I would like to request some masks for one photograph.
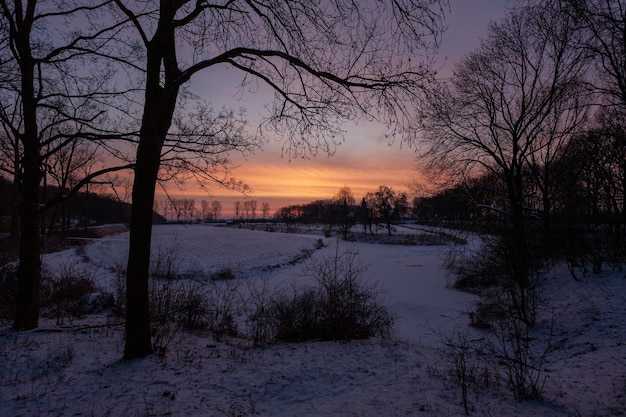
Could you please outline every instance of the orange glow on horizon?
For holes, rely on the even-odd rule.
[[[168,190],[171,196],[177,198],[192,198],[196,200],[196,206],[199,207],[201,201],[213,199],[221,201],[223,205],[222,218],[232,215],[234,201],[255,200],[259,203],[270,202],[272,214],[281,207],[293,204],[303,204],[317,200],[330,199],[343,187],[349,187],[358,203],[367,192],[374,191],[381,185],[386,185],[398,191],[408,191],[409,185],[416,176],[414,155],[411,150],[395,148],[390,148],[385,145],[385,151],[356,157],[344,154],[339,154],[332,157],[319,157],[306,160],[289,161],[278,156],[253,157],[246,161],[238,162],[238,167],[233,174],[251,186],[251,192],[246,195],[233,191],[227,190],[216,185],[210,187],[210,192],[203,192],[196,184],[188,183],[183,191],[173,189]],[[162,190],[157,190],[157,199],[163,198]]]

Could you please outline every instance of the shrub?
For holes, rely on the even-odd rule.
[[[180,264],[181,262],[179,249],[180,245],[177,244],[177,240],[175,237],[170,246],[165,248],[159,245],[156,250],[156,253],[151,253],[150,272],[150,276],[155,278],[168,279],[176,278],[176,276],[180,271]]]
[[[87,313],[89,302],[89,295],[96,291],[96,287],[90,274],[85,270],[81,270],[72,265],[66,264],[57,274],[51,274],[45,270],[42,271],[42,295],[41,304],[50,316],[55,318],[57,325],[61,325],[66,317],[71,322],[73,318],[81,318]]]
[[[229,281],[223,282],[213,282],[209,284],[207,295],[207,310],[206,315],[208,328],[214,335],[219,340],[225,336],[236,336],[238,333],[238,327],[237,318],[242,314],[244,306],[243,298],[240,292],[238,283]]]
[[[207,302],[207,296],[201,284],[187,280],[162,279],[151,277],[149,284],[149,301],[151,322],[152,342],[156,353],[163,356],[179,330],[200,330],[206,328],[208,324],[209,309]]]
[[[547,340],[539,340],[532,335],[531,326],[516,317],[507,317],[498,321],[497,325],[492,330],[497,342],[490,346],[492,355],[497,358],[500,369],[504,372],[508,385],[517,401],[530,400],[538,400],[542,398],[545,382],[544,364],[547,356],[554,348],[551,334]]]
[[[482,338],[473,337],[468,327],[460,327],[455,324],[454,328],[448,333],[436,332],[441,340],[445,371],[442,376],[446,379],[450,381],[459,388],[462,404],[466,415],[470,415],[470,393],[474,391],[479,391],[488,387],[493,379],[492,371],[489,366],[492,361],[485,357],[485,347]]]
[[[323,339],[324,326],[321,320],[319,308],[319,291],[312,289],[306,289],[300,293],[295,288],[293,294],[289,295],[283,294],[274,301],[271,307],[271,315],[274,326],[274,338],[279,341],[286,342],[300,342],[315,339]]]
[[[366,283],[361,277],[366,268],[358,261],[358,253],[347,251],[340,254],[337,248],[334,256],[311,262],[305,267],[305,274],[314,278],[316,282],[316,287],[300,289],[294,287],[289,295],[284,292],[275,297],[269,306],[269,310],[256,310],[250,318],[263,319],[265,323],[271,323],[274,339],[278,341],[297,342],[316,339],[325,340],[338,340],[361,339],[377,336],[385,338],[390,336],[394,321],[394,317],[380,301],[381,291],[374,285]]]
[[[505,263],[505,255],[502,250],[502,245],[499,238],[492,236],[483,236],[483,242],[479,252],[467,254],[465,251],[465,245],[453,246],[446,262],[446,267],[453,272],[456,278],[453,287],[460,290],[471,292],[479,292],[486,288],[496,286],[507,273],[507,267]]]
[[[276,301],[278,297],[282,295],[281,290],[270,284],[266,278],[259,281],[249,281],[247,288],[247,297],[245,300],[247,333],[255,343],[269,343],[274,340],[273,317],[273,305]]]

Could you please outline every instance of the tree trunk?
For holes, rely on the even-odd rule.
[[[169,107],[172,111],[167,120],[171,120],[173,113],[173,105],[161,107],[146,103],[146,109],[143,120],[143,126],[138,149],[132,195],[130,242],[127,271],[127,292],[126,333],[124,359],[132,359],[146,356],[153,352],[150,333],[149,290],[150,251],[152,230],[152,211],[160,161],[160,154],[167,130],[163,131],[159,126],[168,115],[164,113],[164,108]],[[154,103],[163,104],[162,100]]]
[[[530,326],[534,325],[534,313],[533,308],[530,304],[530,297],[533,290],[530,280],[531,267],[531,263],[523,205],[523,190],[521,176],[519,172],[509,179],[509,197],[511,206],[510,210],[511,222],[511,228],[508,245],[508,264],[511,270],[512,275],[511,292],[513,306],[519,315],[521,320]]]
[[[21,74],[21,91],[24,131],[21,136],[23,148],[22,169],[22,196],[19,210],[20,214],[20,234],[18,280],[15,317],[13,328],[17,330],[33,329],[38,326],[40,294],[41,266],[41,257],[43,246],[40,234],[40,220],[39,199],[40,183],[43,176],[41,169],[41,163],[39,153],[39,139],[36,112],[37,101],[35,97],[34,80],[34,70],[35,66],[30,47],[30,26],[33,22],[27,18],[17,33],[15,42],[21,58],[19,63]]]
[[[40,214],[38,201],[39,185],[41,176],[36,155],[33,161],[31,156],[27,162],[25,151],[23,170],[23,191],[20,209],[20,240],[19,251],[18,284],[15,318],[13,326],[14,330],[24,330],[36,328],[38,325],[40,294],[41,266],[42,242],[40,234]]]
[[[162,2],[159,27],[152,40],[147,46],[147,64],[145,102],[136,161],[132,195],[130,242],[127,271],[127,288],[126,331],[124,359],[131,359],[143,357],[153,353],[150,330],[149,287],[150,252],[152,229],[152,212],[160,162],[161,150],[172,121],[179,89],[178,83],[168,81],[177,78],[175,59],[174,27],[172,23],[176,9],[173,3]],[[165,68],[165,86],[161,86],[161,73],[162,63]]]
[[[152,204],[160,159],[160,145],[157,138],[152,138],[148,141],[142,138],[138,149],[132,197],[130,241],[127,270],[127,281],[126,335],[125,344],[124,359],[131,359],[145,356],[153,352],[151,343],[148,287],[149,281],[150,250],[152,225],[151,218]]]

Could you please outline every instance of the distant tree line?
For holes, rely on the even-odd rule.
[[[128,223],[130,219],[131,205],[113,193],[93,192],[78,192],[70,199],[64,200],[42,215],[41,225],[41,235],[50,235],[56,232],[66,232],[80,228],[105,224]],[[0,176],[0,215],[3,219],[0,230],[7,233],[10,229],[10,221],[15,203],[13,196],[13,187],[11,182]],[[54,186],[49,186],[45,189],[41,189],[42,201],[46,199],[51,195],[57,195],[61,192]],[[153,212],[153,223],[162,223],[166,220],[157,212]]]
[[[277,210],[274,215],[274,220],[290,225],[301,224],[321,224],[336,227],[345,239],[352,227],[358,223],[363,226],[363,232],[373,234],[377,233],[378,228],[384,228],[390,236],[393,224],[407,218],[410,214],[410,210],[407,193],[403,192],[398,192],[387,186],[381,186],[375,191],[366,193],[358,205],[350,187],[343,187],[332,199],[318,200],[304,204],[286,206]]]
[[[155,201],[154,206],[154,210],[162,215],[165,220],[169,222],[186,223],[201,223],[216,222],[222,217],[223,205],[221,201],[214,199],[201,201],[200,207],[197,207],[195,199],[183,198],[175,198],[169,197],[160,201]],[[234,210],[232,219],[236,221],[250,221],[265,220],[269,219],[270,206],[268,202],[262,202],[260,206],[260,214],[259,212],[258,205],[256,200],[245,200],[244,202],[238,201],[234,201]]]

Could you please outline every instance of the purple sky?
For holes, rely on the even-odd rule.
[[[351,187],[356,198],[360,199],[366,191],[373,191],[380,185],[386,185],[398,190],[408,190],[408,185],[415,176],[415,149],[398,143],[389,144],[384,127],[376,125],[346,123],[346,140],[332,157],[321,155],[308,160],[289,160],[281,155],[281,143],[269,142],[263,150],[245,160],[235,159],[239,167],[234,173],[250,184],[253,192],[247,197],[215,187],[211,187],[212,195],[200,192],[190,183],[182,193],[172,190],[172,195],[184,195],[195,199],[198,206],[200,201],[215,198],[223,203],[223,216],[231,214],[234,200],[256,199],[258,203],[265,201],[270,203],[272,213],[280,207],[289,204],[307,202],[317,199],[330,198],[343,186]],[[448,29],[444,35],[438,61],[441,66],[440,77],[448,75],[458,59],[479,46],[480,38],[486,35],[489,22],[499,19],[504,15],[508,2],[503,0],[451,0],[451,11],[447,19]],[[219,107],[223,105],[246,108],[252,125],[269,100],[263,92],[237,94],[238,79],[235,73],[230,74],[223,68],[202,73],[191,82],[190,90]]]

